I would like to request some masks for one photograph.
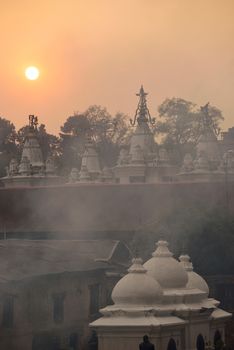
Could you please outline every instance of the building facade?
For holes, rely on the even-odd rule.
[[[0,348],[6,350],[71,350],[88,349],[91,333],[88,324],[99,316],[99,308],[110,302],[110,291],[129,263],[130,255],[128,248],[118,241],[105,240],[99,241],[90,240],[56,241],[1,240],[0,249],[2,253],[0,259],[1,263],[0,274],[1,281],[0,286]]]

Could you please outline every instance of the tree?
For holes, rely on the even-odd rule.
[[[192,102],[179,98],[174,98],[170,99],[166,99],[158,108],[160,120],[156,123],[155,130],[156,133],[162,135],[163,139],[162,139],[164,147],[174,154],[177,163],[181,163],[185,153],[194,153],[196,143],[201,133],[202,115],[200,108]],[[219,124],[223,119],[221,111],[217,108],[213,106],[209,106],[208,109],[213,129],[219,134]]]
[[[217,212],[212,212],[201,219],[196,221],[193,226],[189,235],[188,242],[188,250],[194,265],[198,272],[205,275],[228,274],[232,274],[234,267],[234,221],[232,217],[226,215],[226,213],[221,213],[219,209]]]
[[[14,157],[17,158],[18,155],[15,141],[16,139],[16,133],[14,124],[12,123],[8,120],[4,118],[0,117],[0,177],[5,176],[6,172],[5,169],[6,167],[9,163],[10,159]]]
[[[90,122],[88,119],[86,115],[76,112],[73,116],[68,117],[63,126],[60,128],[62,132],[63,133],[67,135],[78,137],[81,137],[81,135],[86,134],[88,130],[90,130],[91,124],[90,126]]]
[[[61,128],[62,133],[60,133],[61,140],[62,156],[61,160],[65,169],[69,169],[73,166],[79,167],[87,136],[91,136],[103,163],[102,165],[112,166],[116,163],[120,147],[125,141],[128,133],[127,118],[125,114],[118,113],[113,117],[104,107],[93,105],[88,108],[85,112],[81,113],[77,112],[72,116],[69,117]]]
[[[43,156],[45,160],[49,157],[47,156],[52,156],[55,158],[61,157],[60,156],[60,142],[59,137],[56,136],[52,134],[47,133],[46,129],[44,124],[41,124],[38,128],[38,136],[43,155]]]
[[[155,243],[159,239],[167,240],[170,244],[170,248],[177,258],[182,254],[189,254],[189,255],[194,266],[194,270],[202,275],[232,274],[234,269],[234,220],[231,215],[227,215],[226,208],[221,206],[214,208],[210,208],[205,202],[201,205],[195,204],[190,201],[186,206],[181,203],[179,197],[177,206],[172,210],[161,216],[155,215],[155,219],[150,222],[142,222],[136,230],[129,245],[133,255],[139,255],[145,260],[149,259],[154,248]]]
[[[90,132],[91,126],[90,122],[86,115],[75,112],[73,116],[68,117],[63,126],[60,128],[62,132],[60,134],[61,143],[60,144],[61,149],[60,168],[61,172],[65,174],[69,172],[72,167],[80,167],[81,157],[84,151],[84,147],[87,134]]]

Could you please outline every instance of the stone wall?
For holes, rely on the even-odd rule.
[[[215,209],[229,211],[232,215],[234,211],[234,182],[228,183],[166,183],[150,185],[146,184],[116,185],[106,185],[96,184],[72,186],[61,186],[49,188],[32,188],[0,189],[0,219],[1,223],[0,232],[5,232],[11,237],[22,237],[28,234],[32,237],[54,235],[59,238],[71,237],[75,238],[108,236],[108,238],[129,240],[135,231],[154,222],[166,223],[170,219],[179,215],[182,221],[183,213],[186,217],[188,211],[208,213]]]

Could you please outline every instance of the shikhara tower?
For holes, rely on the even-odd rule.
[[[146,161],[154,160],[156,149],[156,145],[154,139],[153,134],[149,126],[153,126],[155,123],[155,118],[152,119],[149,110],[147,106],[147,102],[146,97],[148,95],[144,90],[142,85],[139,92],[135,95],[139,97],[139,101],[133,121],[131,118],[130,122],[132,126],[137,126],[133,134],[131,139],[129,155],[133,157],[136,150],[136,146],[140,148]]]
[[[21,159],[21,163],[26,157],[29,164],[30,164],[31,172],[35,174],[38,173],[43,172],[44,168],[44,164],[42,152],[39,143],[37,135],[37,131],[38,119],[37,117],[33,115],[29,115],[29,125],[28,132],[26,135],[24,142],[22,154]]]
[[[136,94],[139,98],[137,107],[134,118],[130,120],[131,125],[135,128],[130,141],[129,150],[125,149],[122,149],[119,156],[118,163],[114,170],[116,180],[120,183],[131,183],[135,182],[144,183],[152,183],[166,179],[176,173],[176,168],[171,165],[168,153],[165,149],[159,148],[155,141],[154,137],[153,128],[156,122],[155,118],[152,118],[148,108],[146,98],[147,94],[144,90],[143,86],[141,86],[139,93]]]
[[[200,135],[197,141],[195,158],[193,158],[191,154],[187,153],[184,158],[181,169],[177,176],[178,181],[199,182],[224,182],[228,175],[229,180],[233,181],[234,177],[234,152],[231,150],[222,154],[220,144],[217,137],[215,128],[210,111],[209,102],[205,106],[200,106],[200,129],[199,131]]]
[[[45,186],[57,184],[61,182],[61,178],[55,175],[56,170],[53,157],[49,155],[46,160],[44,160],[39,140],[37,127],[38,123],[38,118],[33,115],[29,115],[29,122],[28,129],[25,136],[21,158],[19,163],[15,158],[11,160],[9,165],[7,169],[7,176],[1,179],[6,187],[22,187],[41,186]]]

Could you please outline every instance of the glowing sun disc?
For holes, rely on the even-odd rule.
[[[25,74],[26,78],[30,80],[34,80],[38,79],[39,75],[39,69],[37,67],[31,66],[27,68],[26,67]]]

